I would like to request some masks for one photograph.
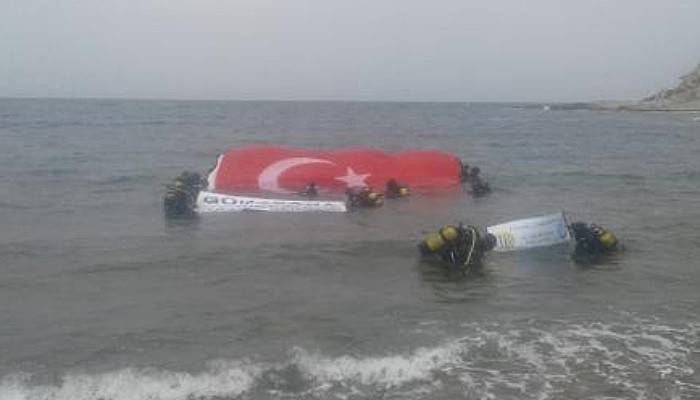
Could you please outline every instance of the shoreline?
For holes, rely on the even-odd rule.
[[[555,110],[578,110],[601,111],[620,111],[643,112],[659,112],[682,113],[700,113],[700,105],[695,102],[688,104],[682,104],[667,106],[659,106],[630,102],[594,102],[586,103],[580,102],[578,103],[566,103],[549,105],[550,109]]]

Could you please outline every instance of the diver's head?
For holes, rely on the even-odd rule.
[[[480,173],[480,168],[478,167],[473,167],[472,169],[471,167],[470,174],[473,176],[478,176]]]
[[[180,179],[184,182],[189,185],[195,186],[201,183],[201,176],[196,172],[189,171],[185,171],[180,175]]]

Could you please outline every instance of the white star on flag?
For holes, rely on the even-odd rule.
[[[358,174],[349,167],[348,166],[347,171],[345,176],[335,177],[334,179],[345,182],[348,188],[357,187],[362,187],[367,186],[365,179],[372,174]]]

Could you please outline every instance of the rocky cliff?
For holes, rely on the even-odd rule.
[[[695,109],[700,109],[700,64],[693,71],[681,78],[681,82],[675,88],[663,90],[652,96],[643,99],[638,105],[642,107],[668,109],[680,109],[684,108]]]

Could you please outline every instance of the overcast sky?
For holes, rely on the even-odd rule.
[[[470,101],[566,101],[608,99],[636,99],[677,83],[677,78],[700,63],[700,0],[243,0],[0,0],[0,97],[110,97],[224,99]]]

